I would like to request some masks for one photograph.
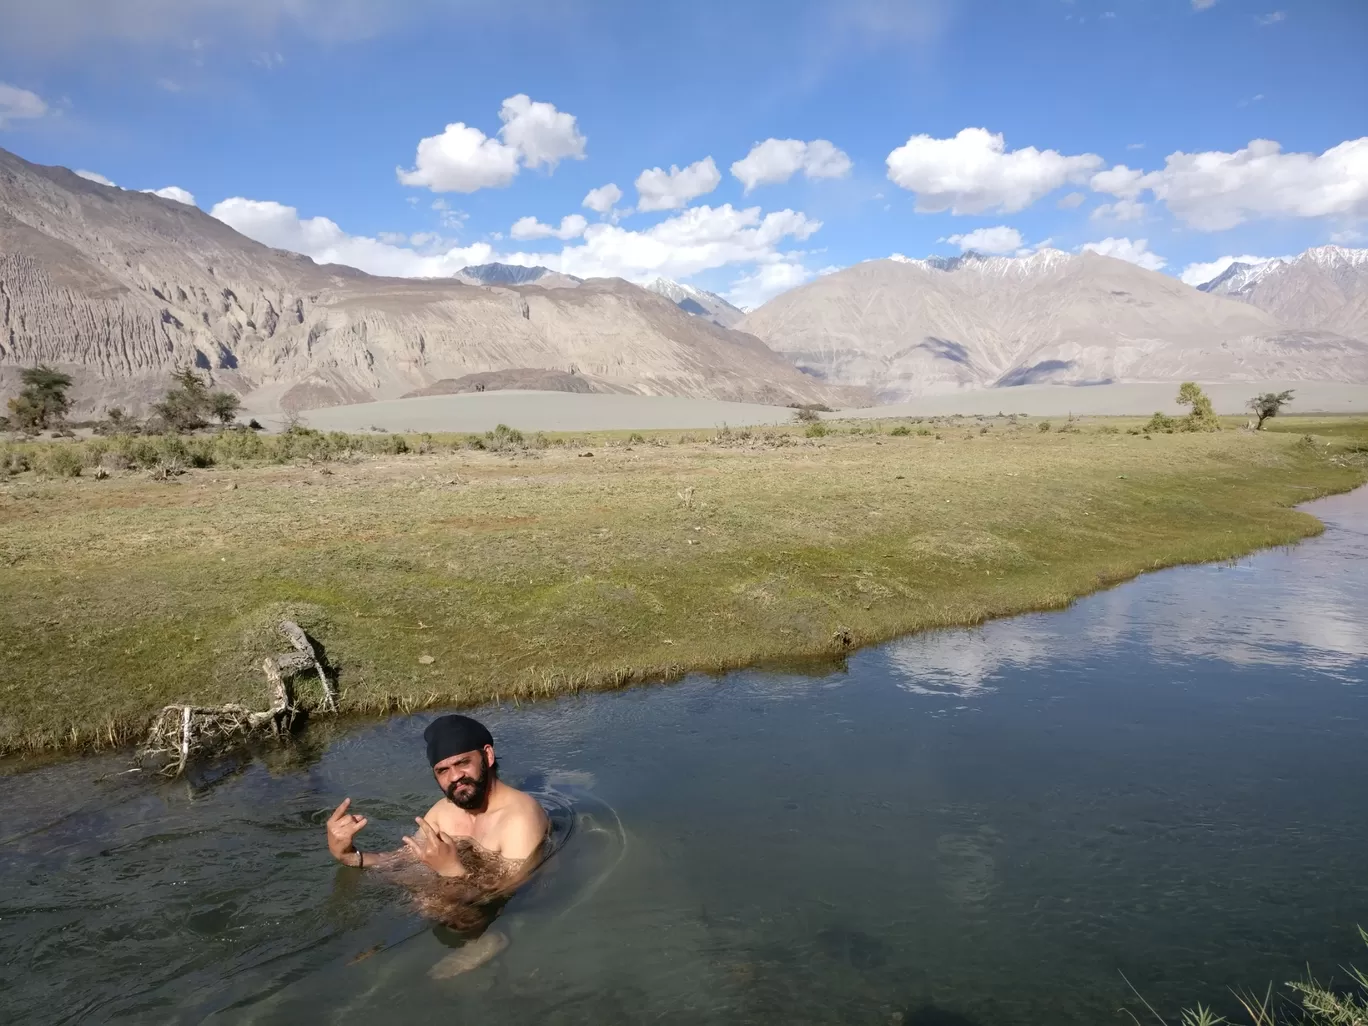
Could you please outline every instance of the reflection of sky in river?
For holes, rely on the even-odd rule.
[[[1073,660],[1095,660],[1108,652],[1137,646],[1150,661],[1167,662],[1212,659],[1238,666],[1263,665],[1318,672],[1351,683],[1363,682],[1355,668],[1368,658],[1368,627],[1363,613],[1368,601],[1368,503],[1361,494],[1324,499],[1311,507],[1327,525],[1327,535],[1294,548],[1259,553],[1233,564],[1190,567],[1148,576],[1080,601],[1068,612],[1031,615],[966,630],[948,630],[910,637],[885,646],[886,659],[901,688],[920,694],[957,693],[966,695],[1002,686],[1013,671]]]

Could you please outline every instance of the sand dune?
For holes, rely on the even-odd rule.
[[[391,431],[461,432],[490,430],[500,422],[524,430],[560,431],[680,429],[705,429],[787,423],[795,416],[791,408],[703,399],[509,390],[483,393],[421,397],[318,409],[302,414],[305,424],[325,430],[363,431],[375,427]],[[829,413],[828,418],[881,418],[1005,412],[1045,416],[1127,414],[1148,415],[1156,410],[1177,413],[1175,384],[1166,382],[1087,386],[1027,386],[918,397],[903,403]],[[1293,388],[1296,393],[1291,412],[1368,412],[1368,386],[1321,382],[1270,382],[1255,384],[1213,384],[1205,386],[1219,413],[1244,413],[1246,400],[1257,392]]]

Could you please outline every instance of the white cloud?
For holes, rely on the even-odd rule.
[[[187,205],[194,206],[196,202],[193,194],[182,188],[173,185],[164,187],[160,189],[152,189],[140,190],[146,193]]]
[[[1136,221],[1143,218],[1147,207],[1143,202],[1133,199],[1121,198],[1110,204],[1103,204],[1093,210],[1090,215],[1090,219],[1096,221],[1110,220],[1115,221]]]
[[[545,165],[553,169],[562,158],[584,159],[586,140],[578,131],[575,116],[557,110],[552,104],[532,101],[525,93],[504,99],[499,115],[503,123],[499,139],[488,137],[479,129],[461,122],[449,123],[440,135],[422,138],[419,143],[413,170],[395,169],[401,184],[428,188],[435,192],[473,192],[483,188],[507,187],[522,167],[535,168]]]
[[[1148,239],[1108,238],[1099,241],[1083,244],[1082,250],[1130,262],[1148,270],[1157,271],[1164,267],[1166,262],[1162,257],[1148,249]]]
[[[1254,18],[1259,26],[1270,26],[1286,19],[1286,12],[1279,10],[1263,15],[1258,15]]]
[[[567,240],[581,236],[589,223],[582,215],[572,214],[563,217],[558,227],[539,222],[535,217],[529,216],[524,217],[515,222],[509,232],[510,237],[516,240],[526,240],[544,238],[553,238]]]
[[[915,263],[914,259],[907,256],[901,253],[896,252],[891,254],[887,259],[893,262],[906,263]]]
[[[435,192],[473,192],[483,188],[507,187],[519,171],[518,149],[486,136],[477,128],[458,122],[448,124],[442,134],[422,139],[418,144],[415,167],[411,170],[396,169],[399,181],[405,185],[426,187]]]
[[[42,118],[50,111],[47,103],[36,93],[0,81],[0,129],[8,128],[13,121]]]
[[[1086,197],[1083,193],[1077,192],[1071,192],[1060,198],[1056,204],[1057,208],[1062,209],[1074,209],[1080,206],[1086,201]]]
[[[638,209],[642,211],[653,211],[682,208],[691,200],[714,190],[722,179],[713,158],[709,156],[682,169],[672,165],[668,172],[658,167],[643,171],[634,182],[640,197]]]
[[[1041,151],[1031,147],[1007,152],[1003,135],[991,133],[982,128],[965,128],[952,138],[938,140],[928,135],[915,135],[887,156],[888,176],[895,184],[917,194],[916,210],[927,214],[948,210],[956,214],[978,214],[993,210],[1011,213],[1022,210],[1055,189],[1068,183],[1082,183],[1104,163],[1094,154],[1067,156],[1052,150]]]
[[[609,216],[623,196],[622,190],[614,183],[609,183],[603,186],[590,190],[583,199],[582,206],[604,216]]]
[[[1013,252],[1023,247],[1024,239],[1017,229],[1000,225],[993,227],[987,227],[976,229],[968,233],[953,235],[942,241],[957,245],[963,253],[972,250],[988,254],[1004,254]]]
[[[800,264],[782,261],[759,265],[753,272],[743,275],[735,281],[724,297],[735,306],[747,311],[753,310],[776,296],[810,280],[814,275]]]
[[[759,207],[738,210],[729,205],[692,207],[643,231],[630,231],[608,223],[588,225],[579,244],[548,252],[499,252],[485,242],[460,247],[425,246],[422,252],[395,243],[395,236],[376,238],[349,235],[326,217],[300,218],[295,208],[272,202],[235,197],[216,204],[211,214],[246,235],[268,245],[303,253],[322,263],[341,263],[375,274],[411,277],[448,277],[466,265],[496,261],[527,266],[541,265],[581,277],[616,276],[641,281],[660,276],[682,279],[702,271],[732,265],[794,262],[798,254],[782,254],[778,247],[787,239],[805,240],[821,227],[821,223],[790,209],[762,215]]]
[[[1189,263],[1180,274],[1181,280],[1194,287],[1212,280],[1227,270],[1231,264],[1237,262],[1254,265],[1267,262],[1271,258],[1249,255],[1225,256],[1212,261]]]
[[[746,157],[733,163],[730,168],[732,175],[742,182],[747,193],[759,185],[777,184],[788,181],[795,173],[802,171],[808,179],[840,178],[849,175],[852,165],[849,156],[826,140],[821,139],[805,142],[800,140],[771,138],[753,146]]]
[[[295,208],[270,201],[258,201],[235,197],[216,204],[209,213],[239,232],[267,245],[307,255],[320,263],[336,263],[354,267],[373,274],[408,277],[447,277],[469,264],[485,263],[495,258],[493,249],[487,243],[477,243],[467,247],[454,247],[441,252],[426,254],[379,239],[348,235],[336,223],[325,217],[300,218]]]
[[[535,168],[545,165],[554,168],[561,159],[585,159],[586,139],[578,130],[575,116],[557,110],[553,104],[533,101],[525,94],[519,94],[504,100],[499,115],[504,124],[500,132],[506,144],[513,147],[522,155],[524,167]]]
[[[1147,189],[1185,224],[1202,231],[1223,231],[1255,218],[1290,217],[1368,217],[1368,137],[1343,142],[1321,153],[1284,153],[1276,141],[1255,139],[1245,148],[1232,153],[1216,151],[1188,154],[1180,151],[1167,156],[1165,169],[1146,173],[1120,166],[1093,176],[1091,184],[1095,190],[1133,200]]]
[[[97,172],[83,169],[75,169],[74,172],[77,176],[100,185],[115,188],[119,188],[116,184],[105,176]]]
[[[1352,246],[1368,241],[1368,235],[1363,231],[1357,228],[1348,228],[1331,233],[1330,242],[1335,245]]]
[[[1191,5],[1194,11],[1204,11],[1214,6],[1218,0],[1191,0]]]

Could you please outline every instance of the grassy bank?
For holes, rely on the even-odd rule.
[[[1315,534],[1320,524],[1291,505],[1364,482],[1368,422],[1309,442],[1284,418],[1284,432],[1128,435],[1129,422],[1068,424],[965,419],[906,424],[836,426],[819,438],[801,426],[773,431],[489,439],[377,436],[367,444],[281,454],[279,440],[261,439],[263,454],[110,460],[72,442],[66,458],[36,446],[22,451],[25,470],[0,478],[0,752],[113,745],[141,732],[151,712],[171,701],[262,703],[261,657],[283,649],[272,623],[291,614],[322,642],[339,673],[345,710],[364,712],[537,696],[797,656],[818,656],[925,627],[970,623],[1026,609],[1050,608],[1153,567],[1230,557]]]

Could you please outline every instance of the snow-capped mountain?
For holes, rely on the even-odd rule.
[[[865,386],[891,402],[917,394],[1038,383],[1083,384],[1111,381],[1254,380],[1289,378],[1368,382],[1368,341],[1306,326],[1306,320],[1279,317],[1253,305],[1196,290],[1171,277],[1099,254],[1044,249],[1023,257],[998,257],[969,252],[955,258],[872,260],[817,279],[781,295],[749,314],[740,325],[808,372],[829,382]],[[1322,256],[1321,262],[1339,268],[1344,259]]]
[[[670,300],[687,312],[702,317],[724,327],[732,327],[745,316],[744,312],[714,293],[662,277],[658,277],[643,287]]]
[[[1197,287],[1202,291],[1247,303],[1271,314],[1287,324],[1333,332],[1368,341],[1368,250],[1329,245],[1310,249],[1291,259],[1276,259],[1257,264],[1234,263],[1218,277]]]

